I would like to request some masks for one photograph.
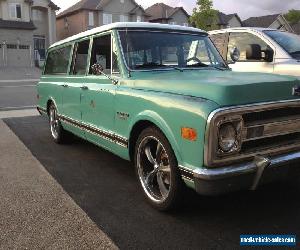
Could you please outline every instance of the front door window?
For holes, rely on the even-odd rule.
[[[229,39],[227,54],[227,61],[231,61],[230,53],[232,49],[236,47],[240,52],[240,57],[239,61],[247,61],[246,54],[247,46],[251,44],[257,44],[261,46],[261,50],[263,51],[269,49],[269,47],[263,40],[256,36],[250,33],[231,33]]]
[[[105,74],[111,74],[111,35],[105,35],[103,36],[94,38],[93,40],[93,44],[91,56],[90,69],[90,74],[96,74],[96,72],[92,69],[94,69],[98,66],[102,69]]]

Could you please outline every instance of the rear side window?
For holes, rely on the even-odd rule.
[[[67,74],[68,70],[69,61],[71,49],[71,45],[66,47],[54,50],[50,52],[49,52],[46,63],[44,74]]]

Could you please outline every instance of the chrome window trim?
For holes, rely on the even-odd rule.
[[[217,154],[214,151],[213,153],[212,142],[214,140],[213,135],[215,127],[213,124],[217,117],[221,115],[227,115],[234,111],[234,115],[238,115],[240,113],[246,113],[247,111],[251,112],[258,111],[270,110],[278,108],[283,108],[287,107],[300,106],[300,99],[296,99],[292,100],[284,100],[273,102],[266,102],[253,104],[249,104],[236,106],[232,106],[220,108],[215,110],[210,113],[207,120],[207,124],[205,133],[204,154],[204,165],[207,167],[214,167],[223,166],[227,163],[231,163],[245,159],[250,158],[258,154],[257,152],[251,153],[244,155],[238,155],[226,157],[226,156],[221,159],[217,160],[212,158]],[[272,149],[261,152],[264,154],[269,154],[287,151],[290,151],[294,149],[300,148],[300,141],[299,143],[293,144],[287,147],[280,147],[280,149]]]
[[[163,71],[174,71],[174,68],[164,68],[150,69],[146,70],[144,69],[138,70],[134,69],[130,69],[127,63],[126,59],[122,45],[119,32],[122,31],[126,31],[126,29],[117,29],[117,36],[119,45],[119,49],[121,50],[122,57],[125,67],[126,68],[128,72],[144,72]],[[186,35],[186,34],[190,35],[206,37],[211,41],[211,42],[214,47],[214,44],[206,33],[202,33],[176,32],[170,32],[168,31],[167,33]],[[217,69],[212,66],[207,66],[209,67],[201,68],[197,67],[193,68],[194,67],[189,68],[185,67],[186,68],[181,68],[179,69],[186,70],[213,70]],[[130,29],[130,31],[137,31],[141,32],[144,31],[156,33],[164,33],[167,31],[157,30],[150,30],[144,29],[138,30],[134,29]],[[220,57],[223,61],[225,66],[227,65],[227,63],[222,57],[217,49],[216,48],[218,55],[219,53]]]

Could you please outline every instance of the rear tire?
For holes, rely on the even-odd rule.
[[[62,126],[58,115],[56,106],[52,103],[51,103],[49,107],[49,122],[51,135],[55,143],[60,144],[66,143],[68,138],[68,133],[64,129]]]
[[[158,210],[163,211],[173,210],[181,205],[183,198],[184,184],[179,171],[177,160],[168,140],[160,130],[155,127],[149,127],[141,133],[137,141],[135,149],[135,164],[136,172],[140,185],[147,200],[152,206]]]

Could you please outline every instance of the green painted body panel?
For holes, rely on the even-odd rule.
[[[292,96],[292,88],[299,82],[296,78],[271,74],[251,73],[241,73],[229,71],[207,70],[203,70],[188,70],[183,72],[175,71],[148,73],[134,73],[132,79],[127,83],[132,87],[166,92],[194,96],[204,98],[213,101],[221,106],[229,106],[263,102],[298,98]]]
[[[141,121],[148,121],[156,125],[165,135],[169,141],[176,155],[179,164],[192,170],[203,166],[203,162],[206,126],[208,117],[211,112],[221,107],[281,100],[295,99],[292,95],[292,87],[300,83],[296,78],[268,74],[240,73],[210,69],[186,70],[182,72],[177,70],[134,72],[128,72],[118,45],[114,45],[114,49],[119,58],[120,75],[111,77],[119,79],[118,85],[112,85],[112,81],[103,76],[59,76],[43,75],[38,86],[39,101],[38,106],[46,110],[49,99],[54,102],[60,115],[65,116],[82,124],[105,132],[107,136],[100,136],[83,130],[78,127],[62,121],[64,128],[83,138],[103,147],[121,157],[130,160],[129,149],[132,145],[125,146],[117,143],[111,138],[119,138],[130,141],[130,136],[134,125]],[[198,136],[196,141],[188,141],[181,137],[181,127],[188,127],[197,129]],[[80,89],[83,85],[88,87],[88,90]],[[188,182],[189,187],[193,187],[193,182]],[[68,88],[62,87],[65,83],[70,86]]]

